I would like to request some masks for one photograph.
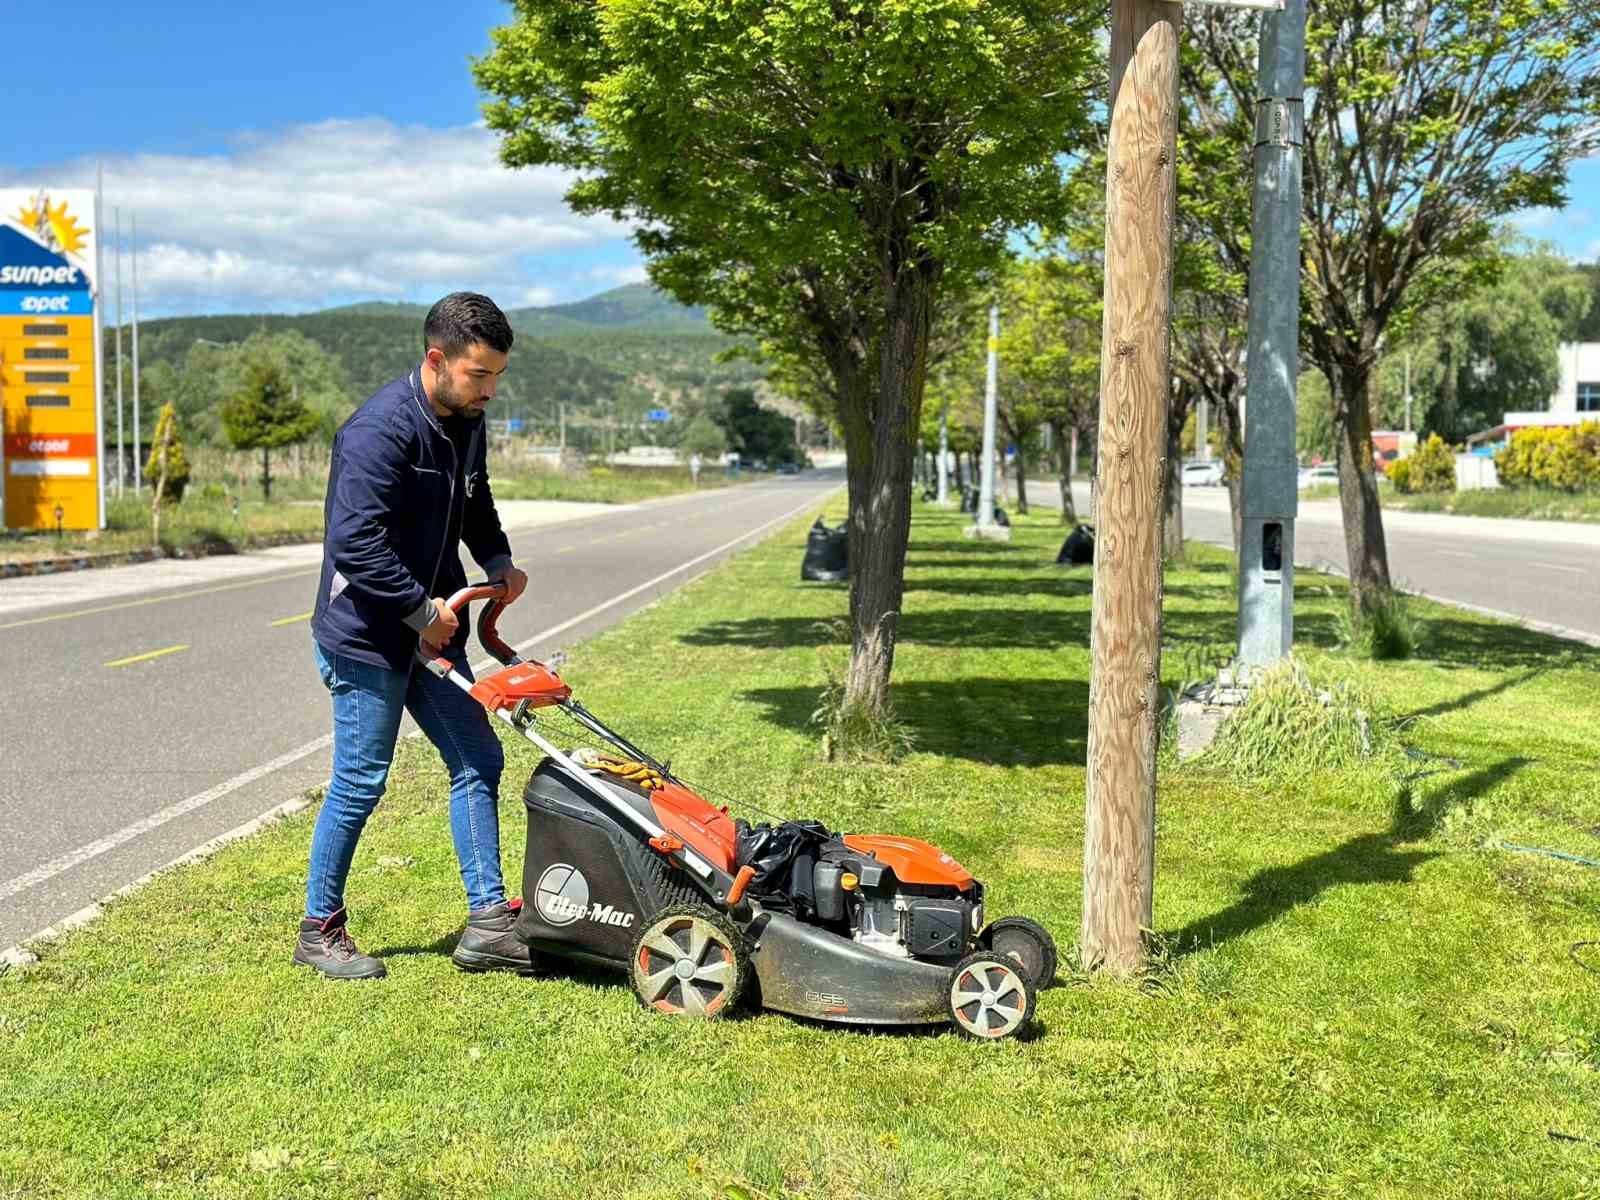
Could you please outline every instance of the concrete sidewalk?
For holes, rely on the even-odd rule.
[[[131,565],[26,576],[0,580],[0,617],[47,607],[111,600],[162,589],[212,587],[239,579],[273,573],[317,569],[323,549],[318,542],[191,559],[165,559]],[[504,500],[496,503],[504,528],[511,530],[569,521],[597,514],[630,511],[637,505],[533,500]]]

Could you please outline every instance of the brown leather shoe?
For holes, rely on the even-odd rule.
[[[536,966],[530,947],[515,933],[514,928],[522,903],[519,898],[469,914],[465,928],[452,954],[452,959],[459,968],[469,971],[501,970],[529,974],[535,972]]]
[[[299,936],[292,960],[296,965],[308,966],[329,978],[344,980],[383,978],[387,970],[381,960],[359,951],[347,930],[347,909],[341,908],[326,919],[307,917],[300,922]]]

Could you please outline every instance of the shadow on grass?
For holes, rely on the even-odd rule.
[[[1173,945],[1176,957],[1215,947],[1268,925],[1298,907],[1314,902],[1323,892],[1340,885],[1382,884],[1401,885],[1412,883],[1415,868],[1443,852],[1403,849],[1402,845],[1433,834],[1450,810],[1485,794],[1523,767],[1528,760],[1515,756],[1473,771],[1453,784],[1438,788],[1424,806],[1416,807],[1410,786],[1402,786],[1388,831],[1364,834],[1291,865],[1265,868],[1252,875],[1243,885],[1241,898],[1219,912],[1160,936]]]
[[[1087,576],[1075,577],[1064,573],[1058,576],[1043,576],[1025,579],[959,578],[920,579],[914,576],[908,577],[905,589],[907,593],[923,592],[964,596],[997,596],[1042,595],[1065,599],[1091,596],[1092,586]]]
[[[1575,642],[1516,626],[1441,617],[1428,617],[1421,657],[1434,660],[1448,666],[1466,666],[1484,669],[1543,668],[1562,666],[1600,668],[1600,650]]]
[[[1493,684],[1467,692],[1453,698],[1403,715],[1400,719],[1406,721],[1439,715],[1467,708],[1479,701],[1518,687],[1544,674],[1543,668],[1530,668],[1518,675],[1502,679]]]
[[[955,682],[894,682],[891,693],[897,716],[911,729],[915,751],[993,765],[1030,767],[1062,764],[1083,765],[1086,755],[1088,686],[1085,681],[996,678],[973,678]],[[804,733],[817,733],[810,719],[819,702],[816,688],[755,689],[741,694],[741,698],[762,706],[761,717],[774,725]]]
[[[996,609],[984,610],[956,609],[904,613],[898,625],[897,642],[939,647],[1049,649],[1070,645],[1088,646],[1090,612],[1085,608],[1074,610]],[[687,633],[680,640],[687,645],[779,649],[841,644],[833,628],[813,617],[772,617],[713,622]]]

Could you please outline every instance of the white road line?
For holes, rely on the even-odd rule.
[[[1475,559],[1477,556],[1469,552],[1465,552],[1445,549],[1436,549],[1432,552],[1438,555],[1468,559]]]
[[[1583,575],[1588,575],[1587,571],[1583,569],[1557,564],[1535,561],[1530,561],[1529,565],[1535,567],[1569,573]]]
[[[59,875],[208,804],[332,744],[332,737],[329,733],[187,799],[178,802],[124,828],[56,858],[27,873],[0,884],[0,900],[4,900]],[[549,639],[671,578],[739,545],[796,516],[826,499],[829,492],[820,497],[813,497],[784,514],[553,627],[522,641],[515,647],[518,651]]]
[[[205,791],[169,806],[118,831],[58,857],[27,873],[0,884],[0,900],[6,899],[112,850],[175,819],[206,805],[316,751],[332,744],[331,732]]]

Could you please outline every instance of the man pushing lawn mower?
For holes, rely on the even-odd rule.
[[[520,904],[506,898],[500,862],[498,796],[504,754],[482,706],[451,683],[412,666],[419,639],[439,649],[457,671],[467,675],[466,625],[444,600],[467,583],[456,546],[463,541],[509,605],[524,591],[528,577],[514,566],[488,484],[483,413],[508,362],[514,335],[504,313],[486,296],[465,292],[448,295],[431,308],[424,323],[425,356],[416,368],[374,393],[348,420],[334,439],[325,507],[324,556],[312,624],[315,660],[332,698],[334,733],[333,773],[311,840],[306,908],[292,960],[338,980],[384,977],[383,962],[358,950],[348,931],[343,891],[361,831],[384,792],[403,711],[409,711],[441,755],[450,773],[450,826],[470,910],[453,958],[465,970],[531,970],[530,947],[512,931]]]

